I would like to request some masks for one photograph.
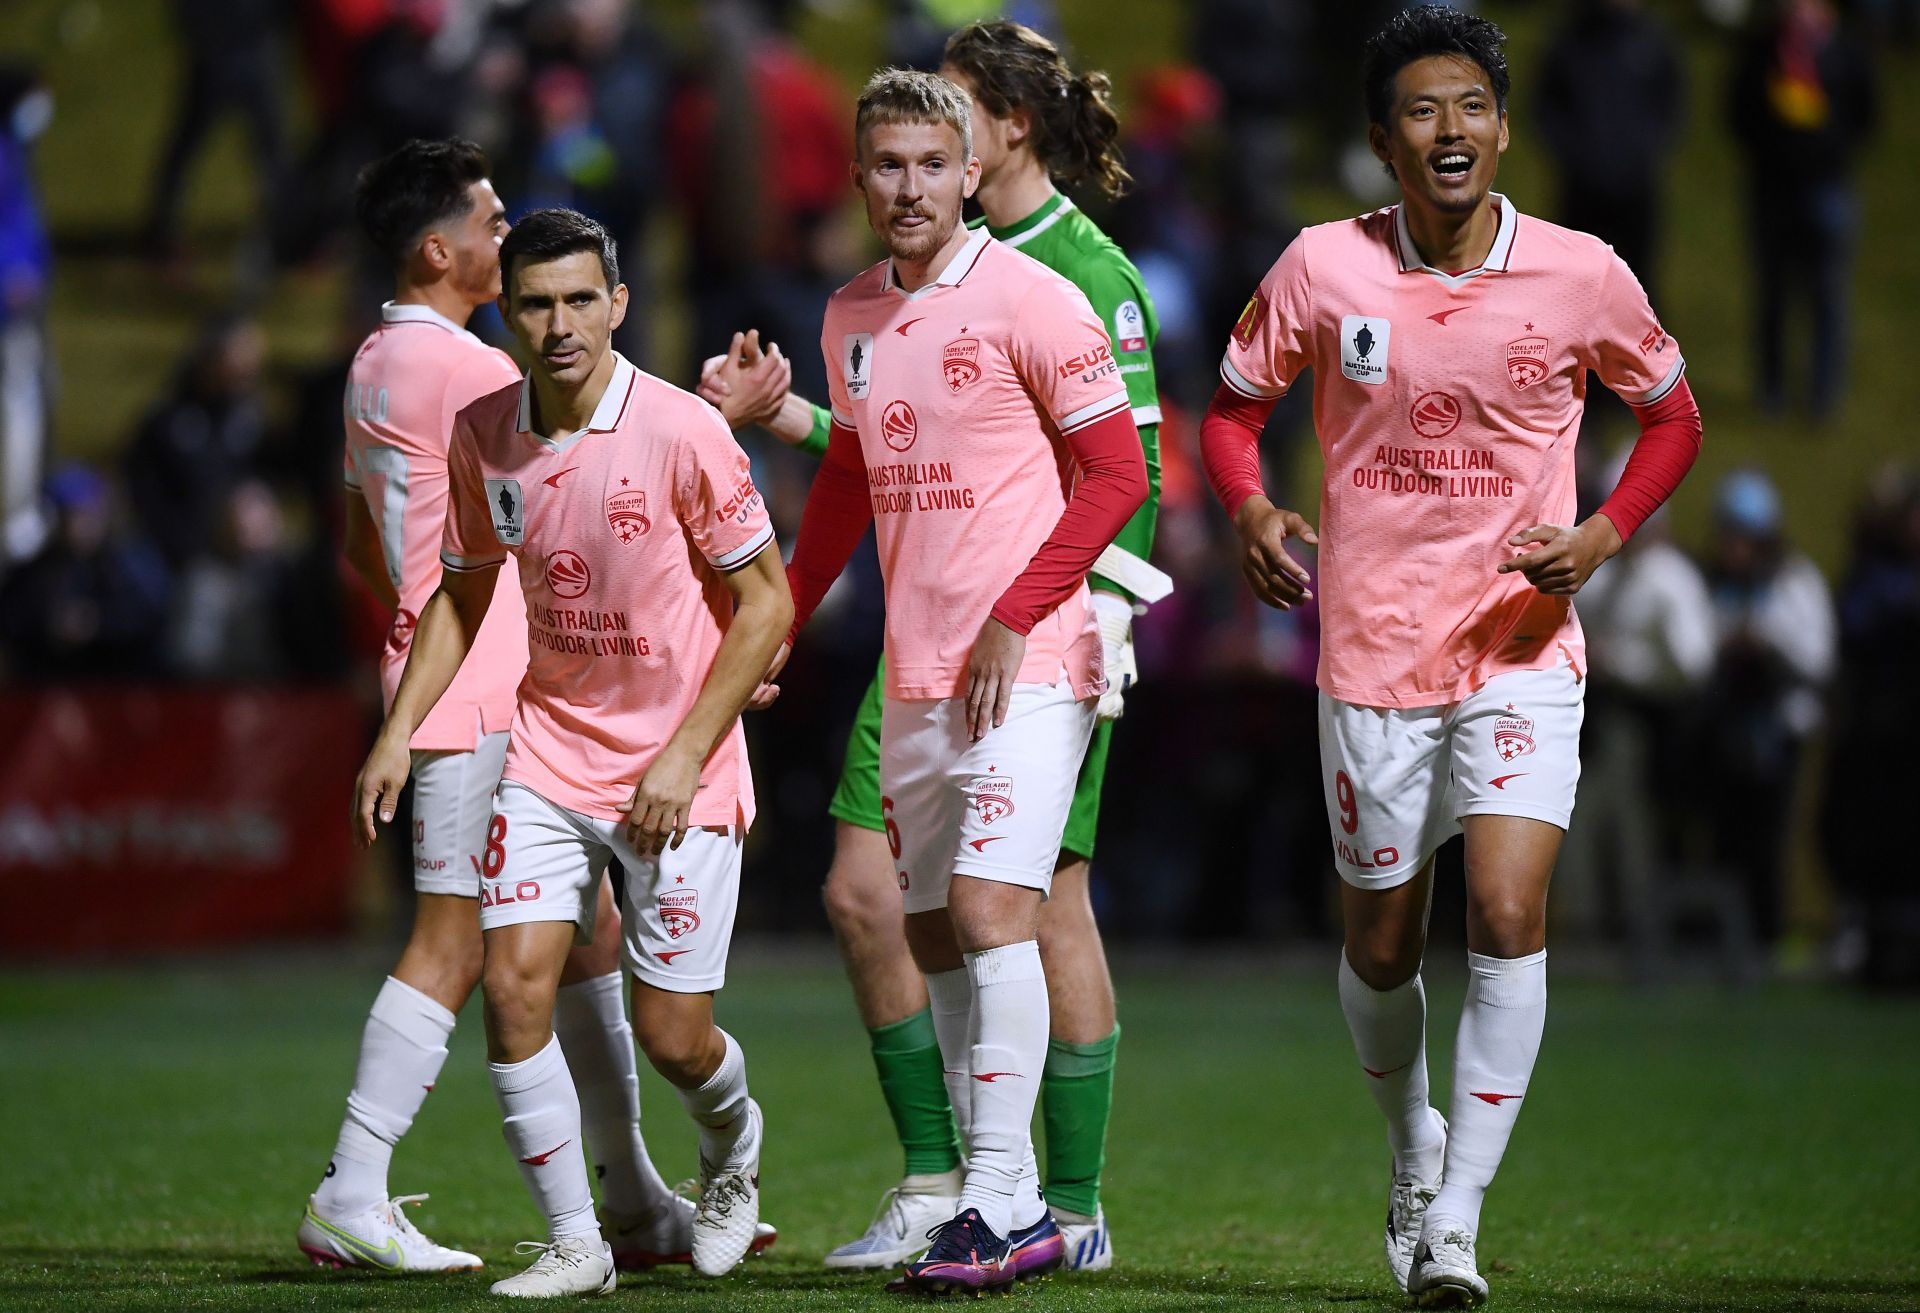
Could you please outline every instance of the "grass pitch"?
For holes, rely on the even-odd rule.
[[[483,1069],[477,1004],[464,1013],[445,1074],[395,1161],[394,1189],[433,1195],[414,1216],[428,1234],[483,1254],[487,1274],[396,1279],[312,1270],[292,1242],[304,1198],[323,1169],[350,1082],[358,1031],[386,963],[353,953],[212,964],[171,970],[0,975],[7,1142],[0,1174],[0,1309],[498,1309],[485,1284],[516,1266],[510,1246],[540,1229],[501,1139]],[[1557,979],[1541,1067],[1485,1218],[1480,1257],[1500,1309],[1884,1309],[1920,1306],[1912,1239],[1920,1201],[1920,1136],[1910,1106],[1920,1083],[1920,1008],[1805,988],[1639,995]],[[1062,1278],[1011,1297],[1019,1307],[1073,1309],[1398,1308],[1378,1250],[1387,1163],[1380,1128],[1348,1050],[1331,976],[1316,953],[1283,969],[1260,962],[1135,964],[1119,973],[1125,1027],[1107,1192],[1120,1266],[1105,1277]],[[872,1277],[827,1274],[818,1256],[859,1231],[899,1165],[850,1001],[830,960],[739,946],[721,1015],[743,1042],[769,1122],[763,1208],[783,1233],[773,1254],[716,1283],[674,1272],[624,1279],[616,1299],[690,1310],[899,1308]],[[694,1170],[694,1134],[669,1090],[643,1070],[648,1140],[669,1181]],[[1443,1089],[1460,981],[1448,968],[1433,972],[1435,1073]]]

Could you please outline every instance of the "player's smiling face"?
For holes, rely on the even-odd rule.
[[[608,352],[612,330],[623,321],[628,291],[623,283],[609,291],[599,256],[589,250],[544,260],[523,256],[515,261],[510,295],[502,299],[501,310],[531,362],[530,367],[564,389],[582,385]]]
[[[863,134],[852,176],[864,196],[870,225],[897,262],[917,265],[929,260],[951,240],[960,222],[963,202],[978,187],[979,161],[966,157],[959,132],[945,123],[871,124]]]
[[[1468,214],[1485,200],[1496,174],[1499,158],[1508,146],[1508,118],[1497,106],[1488,75],[1476,63],[1456,55],[1437,55],[1416,60],[1402,68],[1395,77],[1395,96],[1387,125],[1372,124],[1368,137],[1375,155],[1390,166],[1408,204],[1443,213]]]
[[[445,234],[450,246],[453,262],[451,274],[455,284],[477,306],[500,295],[499,247],[510,229],[504,206],[489,180],[481,179],[468,188],[469,208]]]

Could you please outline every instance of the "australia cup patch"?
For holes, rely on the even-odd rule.
[[[1506,713],[1496,718],[1494,725],[1494,744],[1497,752],[1503,762],[1509,762],[1534,752],[1536,745],[1533,737],[1534,720],[1516,712],[1512,704],[1507,704]]]
[[[1383,317],[1356,315],[1342,317],[1340,335],[1342,375],[1350,380],[1378,387],[1386,382],[1392,324]]]
[[[624,544],[629,544],[650,530],[650,522],[646,513],[646,493],[640,489],[617,492],[606,500],[605,507],[608,523],[615,537]]]
[[[1015,811],[1012,795],[1013,782],[1010,777],[992,775],[975,778],[970,793],[970,800],[983,824],[990,825]]]
[[[488,506],[497,538],[505,546],[519,546],[524,543],[525,527],[525,505],[519,482],[512,479],[485,479],[485,486]]]
[[[861,400],[867,397],[870,391],[873,350],[873,336],[869,333],[850,333],[843,336],[841,359],[843,378],[850,399]]]
[[[981,371],[978,361],[980,349],[979,340],[968,337],[963,337],[950,342],[943,348],[942,365],[943,377],[951,393],[957,393],[980,377]]]
[[[675,889],[659,894],[658,899],[658,911],[663,927],[671,939],[677,940],[694,932],[701,925],[698,910],[698,895],[695,890]]]

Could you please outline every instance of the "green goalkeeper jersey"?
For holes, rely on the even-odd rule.
[[[1116,546],[1144,561],[1150,557],[1157,517],[1160,488],[1158,429],[1161,417],[1151,349],[1159,328],[1154,309],[1138,270],[1116,244],[1065,195],[1058,192],[1027,217],[1007,227],[987,227],[990,235],[1063,275],[1081,290],[1109,335],[1141,439],[1149,484],[1148,498],[1115,539]],[[815,427],[803,449],[823,454],[830,417],[824,408],[815,407]],[[1096,574],[1093,579],[1110,590],[1125,591]],[[975,229],[985,225],[984,217],[968,224]]]

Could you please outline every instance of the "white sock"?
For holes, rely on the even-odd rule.
[[[961,1209],[976,1208],[992,1231],[1005,1238],[1013,1231],[1016,1200],[1022,1193],[1022,1178],[1034,1172],[1031,1125],[1047,1049],[1050,1026],[1047,990],[1037,943],[1031,940],[966,955],[968,972],[975,988],[970,1062],[971,1088],[970,1114],[971,1136]]]
[[[1398,1169],[1411,1153],[1438,1149],[1441,1141],[1438,1121],[1431,1115],[1428,1071],[1424,1046],[1426,1002],[1420,974],[1389,990],[1374,990],[1355,973],[1342,950],[1338,976],[1340,1001],[1369,1090],[1386,1120],[1388,1137]]]
[[[580,1102],[558,1039],[553,1038],[532,1057],[516,1064],[487,1064],[504,1120],[503,1133],[537,1206],[547,1218],[551,1237],[586,1236],[598,1242],[600,1234],[581,1145]]]
[[[747,1075],[743,1052],[733,1037],[722,1030],[725,1051],[719,1068],[698,1088],[678,1090],[685,1109],[700,1127],[700,1147],[702,1162],[722,1171],[738,1168],[751,1156],[754,1147],[749,1138]]]
[[[953,970],[926,975],[930,1006],[943,1066],[944,1079],[964,1153],[970,1142],[971,1070],[970,1041],[973,983],[965,966]]]
[[[607,1211],[643,1217],[655,1213],[672,1195],[647,1154],[640,1124],[639,1084],[633,1038],[624,1003],[622,973],[617,971],[558,989],[553,1022],[578,1094],[585,1140],[600,1188],[600,1206]]]
[[[1502,1159],[1539,1053],[1546,1008],[1546,954],[1544,950],[1523,958],[1501,959],[1468,953],[1470,977],[1457,1038],[1451,1112],[1442,1188],[1427,1212],[1426,1228],[1432,1230],[1444,1220],[1477,1235],[1482,1201]]]
[[[346,1114],[327,1173],[315,1193],[315,1206],[339,1216],[357,1212],[389,1197],[387,1174],[394,1146],[406,1134],[447,1058],[447,1042],[457,1022],[454,1014],[428,996],[390,976],[377,995],[364,1028],[354,1085],[349,1095]]]

